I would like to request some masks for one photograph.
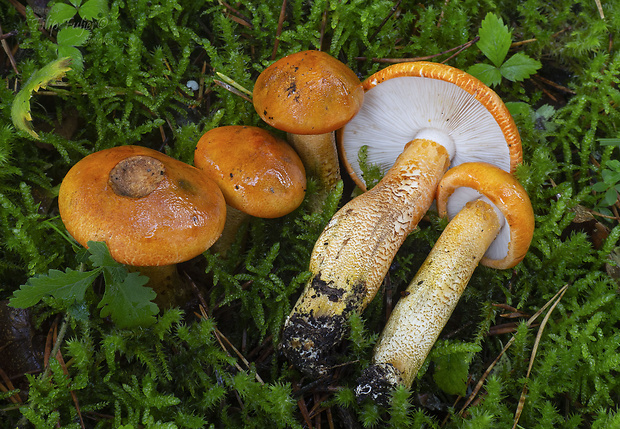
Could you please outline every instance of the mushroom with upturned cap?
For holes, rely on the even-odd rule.
[[[362,373],[355,392],[359,399],[369,398],[383,405],[387,405],[395,388],[399,385],[409,388],[444,326],[447,322],[479,262],[486,266],[498,269],[507,269],[515,266],[525,257],[533,236],[534,226],[534,215],[528,194],[512,175],[494,166],[484,163],[464,163],[448,171],[439,184],[437,202],[440,215],[450,217],[450,221],[391,314],[374,351],[373,364]]]
[[[273,218],[282,217],[296,209],[302,202],[305,196],[306,180],[305,169],[299,157],[290,145],[263,129],[251,126],[222,126],[207,131],[200,139],[195,150],[194,163],[205,175],[218,184],[228,205],[226,227],[214,248],[224,253],[231,245],[238,227],[247,217]]]
[[[88,241],[101,241],[106,243],[113,259],[120,263],[135,267],[150,277],[148,286],[153,288],[157,294],[156,303],[167,306],[182,304],[174,287],[180,284],[175,264],[194,258],[209,248],[219,237],[224,226],[226,205],[220,189],[198,169],[154,150],[138,146],[122,146],[96,152],[85,157],[71,168],[61,183],[58,200],[60,214],[67,231],[82,245],[86,247]]]
[[[341,179],[334,132],[348,122],[359,110],[362,104],[364,93],[359,80],[353,71],[343,63],[325,52],[310,50],[296,53],[280,59],[264,70],[258,77],[253,90],[253,104],[260,117],[268,124],[287,133],[289,142],[299,155],[309,173],[318,179],[321,189],[328,192],[334,189],[337,183]]]
[[[350,313],[363,311],[376,294],[398,249],[432,204],[438,182],[449,166],[465,161],[485,161],[511,172],[522,160],[521,141],[513,119],[497,94],[473,76],[449,66],[425,62],[396,64],[375,73],[362,83],[366,91],[362,107],[356,116],[341,129],[339,143],[343,160],[351,166],[352,177],[363,190],[365,185],[352,160],[362,145],[368,146],[368,162],[390,169],[375,187],[351,200],[335,214],[317,241],[311,257],[310,271],[314,274],[285,323],[281,345],[285,355],[301,370],[314,376],[325,374],[333,364],[333,348],[345,337]]]

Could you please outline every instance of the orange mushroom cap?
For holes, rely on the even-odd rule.
[[[296,209],[305,198],[306,178],[304,166],[294,150],[283,140],[258,127],[244,126],[223,126],[211,130],[205,133],[198,142],[195,153],[194,164],[219,185],[228,204],[241,211],[256,217],[269,218],[281,217]]]
[[[452,167],[464,162],[489,162],[507,171],[514,172],[516,166],[522,162],[521,140],[515,123],[504,103],[495,92],[479,80],[465,72],[453,67],[438,63],[419,61],[391,65],[370,76],[362,84],[365,92],[363,105],[358,114],[340,131],[339,150],[346,170],[361,189],[366,189],[357,158],[361,146],[368,146],[368,163],[387,171],[402,152],[404,145],[421,133],[437,132],[452,140],[456,152],[451,158]]]
[[[327,53],[310,50],[289,55],[275,62],[261,73],[256,81],[253,92],[253,103],[257,112],[265,122],[278,129],[294,134],[321,134],[330,132],[340,128],[356,114],[362,105],[364,93],[359,80],[353,71],[347,66]]]
[[[466,203],[484,196],[490,200],[505,218],[505,222],[497,237],[488,249],[481,261],[483,265],[498,269],[505,269],[513,267],[523,260],[529,248],[532,239],[535,224],[534,215],[530,200],[526,192],[514,176],[492,165],[485,163],[464,163],[449,170],[443,177],[439,184],[437,192],[437,206],[440,216],[454,217]]]
[[[157,266],[174,264],[188,260],[200,254],[210,247],[220,237],[225,221],[225,201],[219,188],[198,169],[154,150],[137,146],[122,146],[96,152],[82,159],[69,170],[60,187],[58,201],[61,217],[68,231],[81,245],[86,246],[88,241],[105,241],[112,257],[120,263],[135,266]]]

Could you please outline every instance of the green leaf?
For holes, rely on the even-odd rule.
[[[77,12],[76,8],[70,5],[63,3],[57,2],[51,8],[46,21],[46,28],[51,28],[57,26],[66,22],[73,18]]]
[[[26,308],[36,304],[45,296],[52,296],[57,299],[65,301],[67,305],[77,302],[84,301],[85,290],[92,284],[96,277],[100,274],[100,270],[87,271],[83,272],[73,270],[68,268],[65,272],[57,270],[50,270],[47,275],[42,275],[30,278],[27,283],[14,292],[13,296],[10,300],[9,306],[20,308]]]
[[[148,278],[137,273],[129,273],[122,282],[111,281],[110,277],[106,275],[106,289],[103,297],[97,307],[101,309],[100,316],[105,317],[110,316],[115,324],[121,328],[129,328],[152,325],[156,320],[154,316],[158,313],[158,306],[150,301],[156,297],[156,293],[150,288],[143,286],[148,282]]]
[[[86,43],[89,38],[91,34],[89,30],[83,28],[77,27],[65,27],[58,31],[57,36],[57,43],[60,45],[78,46],[82,46]]]
[[[439,388],[449,394],[465,396],[466,391],[469,366],[466,358],[466,354],[462,353],[454,353],[437,357],[435,361],[435,370],[433,377]]]
[[[542,64],[537,60],[533,59],[527,55],[519,52],[514,55],[505,62],[500,68],[501,74],[507,79],[511,81],[521,81],[527,78],[541,68]]]
[[[493,86],[498,85],[501,81],[502,76],[500,70],[496,67],[489,64],[480,63],[472,66],[467,70],[468,73],[482,81],[482,82],[488,86]]]
[[[83,68],[83,57],[81,51],[77,48],[73,46],[67,45],[59,45],[57,49],[58,55],[62,57],[67,57],[71,59],[72,65],[74,70],[82,72]]]
[[[69,66],[71,59],[67,57],[63,57],[49,63],[41,69],[35,72],[28,80],[16,96],[11,107],[11,118],[16,128],[26,132],[36,139],[40,139],[38,135],[33,129],[30,122],[32,122],[30,102],[33,93],[53,82],[62,78],[71,69]]]
[[[477,43],[478,47],[486,57],[498,68],[502,64],[507,54],[511,44],[511,33],[500,18],[493,13],[489,12],[481,24],[478,34],[480,39]]]
[[[88,241],[87,244],[88,252],[92,255],[89,258],[95,267],[106,267],[106,268],[122,266],[123,265],[113,259],[110,254],[106,243],[102,242]]]
[[[90,0],[85,3],[79,8],[79,14],[82,19],[87,20],[91,20],[100,19],[108,15],[109,12],[107,0]]]

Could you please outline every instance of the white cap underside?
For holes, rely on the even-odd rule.
[[[479,192],[472,188],[466,187],[460,187],[455,189],[453,193],[449,198],[446,205],[446,209],[448,214],[448,219],[452,219],[468,202],[480,199],[491,205],[494,209],[500,221],[501,228],[495,240],[492,242],[484,256],[490,259],[497,260],[503,259],[507,256],[510,239],[510,225],[505,220],[504,216],[497,206],[486,197]]]
[[[504,134],[490,112],[473,96],[454,84],[444,81],[430,78],[406,76],[390,79],[377,85],[365,93],[363,105],[359,112],[345,127],[342,134],[342,144],[350,164],[356,174],[363,180],[357,157],[360,148],[364,145],[368,146],[368,162],[373,165],[378,165],[384,173],[390,168],[407,143],[415,138],[423,131],[426,136],[431,128],[441,131],[438,135],[446,135],[451,138],[457,151],[451,161],[451,167],[466,162],[479,161],[491,163],[506,171],[510,171],[510,155]]]

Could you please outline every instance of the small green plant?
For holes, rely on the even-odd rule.
[[[11,306],[19,308],[27,308],[33,306],[46,297],[53,297],[65,308],[84,303],[87,290],[102,273],[106,286],[104,295],[98,305],[101,317],[110,316],[117,326],[124,328],[152,325],[155,321],[155,316],[158,312],[157,305],[150,301],[157,296],[152,289],[143,286],[148,282],[148,278],[137,273],[128,273],[126,267],[112,259],[104,242],[91,242],[88,245],[89,256],[93,269],[87,271],[73,270],[69,268],[63,271],[53,269],[49,271],[47,275],[41,275],[30,278],[25,285],[15,291],[10,301]]]
[[[620,190],[620,161],[616,159],[610,159],[605,163],[605,167],[601,171],[602,181],[597,182],[592,186],[592,190],[596,192],[600,195],[597,209],[598,208],[602,210],[614,205],[618,201]],[[599,139],[600,143],[605,146],[620,146],[620,139],[612,139]]]
[[[57,53],[59,57],[68,57],[72,59],[75,68],[80,71],[83,69],[83,58],[82,54],[78,48],[85,45],[91,35],[90,30],[96,21],[105,18],[109,12],[107,0],[87,0],[85,3],[80,0],[70,0],[70,4],[59,1],[52,6],[46,20],[46,28],[50,29],[55,28],[59,28],[56,35],[57,47]],[[76,15],[83,21],[75,22]]]
[[[523,81],[536,72],[542,65],[539,61],[534,59],[523,53],[519,52],[506,59],[512,40],[512,34],[501,18],[489,11],[482,23],[478,33],[479,39],[477,45],[484,55],[490,60],[492,64],[484,63],[475,64],[466,71],[479,79],[489,86],[493,87],[500,84],[503,78],[513,82]]]

